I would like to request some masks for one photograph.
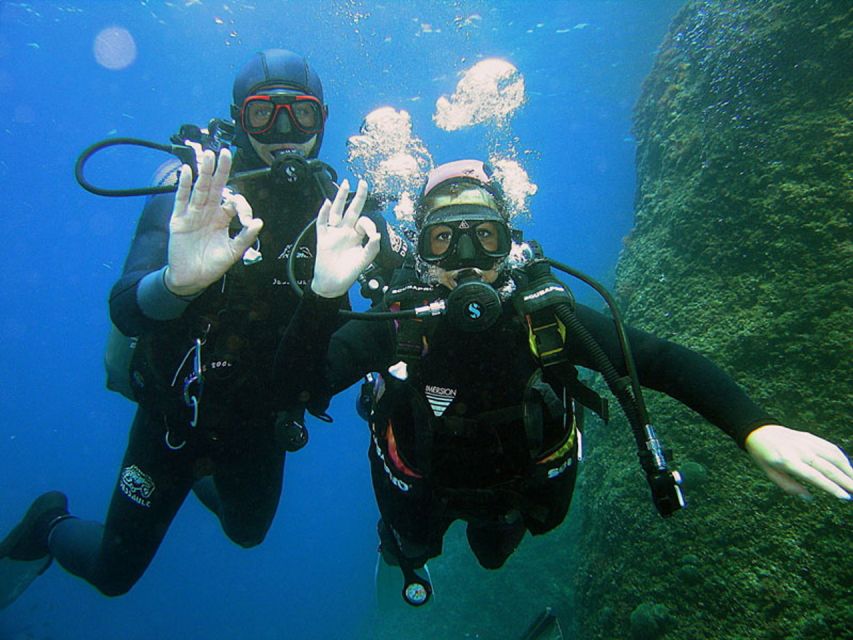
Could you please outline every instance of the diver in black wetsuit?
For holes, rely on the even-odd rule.
[[[580,389],[564,367],[599,368],[585,344],[569,331],[555,339],[562,329],[534,303],[541,296],[563,296],[564,286],[552,277],[530,295],[527,280],[533,262],[511,242],[505,202],[482,161],[457,161],[432,170],[416,209],[418,270],[392,284],[384,305],[392,309],[423,308],[442,300],[448,307],[447,316],[389,322],[354,320],[337,329],[338,302],[375,250],[376,232],[357,215],[364,184],[345,212],[345,193],[323,207],[317,219],[318,251],[313,280],[282,342],[276,363],[283,396],[292,407],[307,398],[308,411],[322,415],[331,396],[370,372],[378,372],[368,416],[371,432],[369,455],[373,484],[381,516],[379,530],[383,559],[402,568],[408,584],[403,596],[412,605],[427,601],[429,588],[416,572],[430,558],[440,555],[444,533],[455,519],[466,520],[469,544],[483,568],[501,567],[527,532],[542,534],[561,524],[568,511],[576,475],[580,434],[568,398]],[[627,329],[641,385],[666,393],[701,414],[744,447],[776,483],[791,493],[807,494],[803,480],[848,501],[853,490],[853,468],[836,446],[811,434],[781,427],[746,395],[726,373],[695,352],[636,329]],[[574,314],[624,376],[626,372],[612,318],[578,304]],[[472,312],[470,319],[454,313],[454,297],[460,295]],[[463,323],[485,314],[493,317],[475,332]],[[543,327],[557,327],[546,355]]]
[[[297,279],[307,284],[311,276],[315,239],[293,249],[298,232],[312,219],[325,197],[316,179],[298,173],[319,153],[327,112],[320,78],[300,55],[275,48],[257,54],[240,70],[234,82],[232,112],[236,126],[234,170],[266,169],[284,158],[281,171],[235,185],[240,194],[225,188],[232,160],[227,149],[217,159],[210,150],[199,156],[199,179],[192,190],[189,167],[183,166],[178,193],[154,196],[146,202],[122,275],[110,294],[112,322],[126,335],[140,337],[133,356],[131,382],[138,408],[104,525],[70,516],[64,494],[46,493],[35,502],[19,525],[0,544],[0,561],[11,565],[12,584],[0,584],[0,608],[10,603],[54,558],[68,571],[87,580],[107,596],[125,594],[144,573],[190,489],[217,515],[228,538],[247,548],[261,543],[272,524],[282,488],[285,453],[305,443],[301,415],[284,412],[271,383],[275,349],[298,301],[285,276],[285,257],[296,250]],[[335,189],[329,175],[321,176]]]

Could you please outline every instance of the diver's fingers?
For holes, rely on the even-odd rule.
[[[370,241],[375,237],[379,239],[380,235],[373,220],[367,217],[357,217],[355,224],[355,230],[359,233],[361,237],[367,237]]]
[[[825,462],[815,456],[806,459],[802,458],[789,458],[772,465],[773,469],[794,481],[806,482],[831,494],[840,499],[849,500],[850,496],[847,492],[827,477],[822,470],[815,467],[818,461]]]
[[[347,208],[343,220],[343,225],[348,228],[355,227],[365,203],[367,196],[367,182],[359,179],[356,192],[354,197]]]
[[[845,487],[849,486],[849,463],[841,450],[830,442],[808,432],[795,430],[777,424],[767,424],[756,429],[746,438],[745,447],[750,454],[774,480],[777,478],[767,470],[772,469],[794,481],[807,482],[841,499],[850,500],[850,493]]]
[[[218,159],[212,179],[208,203],[212,204],[216,203],[216,198],[223,198],[225,191],[225,185],[230,175],[231,163],[231,155],[230,150],[226,148],[219,153]]]
[[[789,473],[799,480],[805,481],[823,490],[840,499],[849,500],[851,496],[840,487],[829,479],[820,471],[809,464],[801,463],[794,463]]]
[[[316,224],[318,228],[329,225],[329,215],[332,205],[331,200],[325,199],[322,205],[317,214]]]
[[[236,214],[242,226],[248,226],[253,219],[254,221],[252,207],[243,195],[241,194],[231,192],[226,189],[225,192],[225,198],[229,201],[232,206],[234,214]]]
[[[359,217],[356,225],[356,229],[363,237],[365,236],[369,239],[363,248],[362,262],[360,271],[362,271],[375,259],[379,252],[381,237],[373,220],[365,217]]]
[[[189,208],[194,212],[201,212],[204,208],[210,195],[210,190],[215,157],[213,152],[209,150],[204,152],[200,165],[198,178],[192,190],[189,201]],[[215,198],[219,199],[220,195],[218,192]]]
[[[181,167],[178,182],[178,187],[176,191],[175,201],[173,207],[173,217],[179,217],[185,214],[187,209],[192,187],[192,171],[189,165],[183,164]]]
[[[349,183],[345,178],[340,184],[329,213],[328,226],[340,226],[342,219],[343,210],[349,193]]]
[[[241,256],[246,252],[246,250],[254,244],[263,226],[263,221],[260,219],[255,219],[251,218],[245,223],[238,235],[231,240],[236,255]]]
[[[853,493],[853,466],[850,461],[841,449],[837,446],[825,440],[821,440],[821,444],[817,449],[816,453],[819,460],[826,464],[826,475],[849,493]]]
[[[200,143],[187,140],[185,143],[188,146],[193,149],[195,154],[196,164],[197,171],[200,166],[204,149]]]
[[[766,465],[762,464],[761,466],[770,479],[787,493],[800,496],[804,498],[810,498],[811,496],[807,488],[786,474],[778,471]]]
[[[853,489],[853,470],[843,452],[834,444],[809,432],[791,431],[787,439],[795,446],[777,461],[773,466],[781,471],[787,472],[824,490],[838,498],[848,500]]]
[[[849,480],[843,471],[830,462],[820,457],[816,457],[809,463],[809,467],[813,469],[820,482],[814,481],[816,485],[830,493],[836,497],[846,500],[850,500],[850,490],[845,487],[849,484]]]

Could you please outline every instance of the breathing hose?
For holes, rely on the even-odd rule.
[[[80,185],[88,191],[96,195],[112,197],[120,197],[150,195],[173,192],[177,191],[177,184],[125,189],[109,189],[95,186],[85,178],[84,173],[85,164],[94,154],[103,149],[112,146],[137,146],[165,152],[175,156],[183,163],[192,167],[194,181],[197,176],[195,151],[187,145],[171,144],[161,144],[141,139],[124,137],[104,140],[91,145],[82,151],[75,164],[75,177]]]

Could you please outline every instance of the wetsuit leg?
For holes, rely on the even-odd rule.
[[[577,474],[578,461],[574,451],[571,464],[564,472],[554,478],[548,478],[544,476],[531,483],[525,494],[527,505],[522,510],[525,524],[532,535],[540,535],[552,530],[558,526],[565,520],[570,507]]]
[[[517,548],[528,530],[534,535],[540,535],[553,529],[563,522],[568,513],[573,493],[577,471],[577,445],[569,455],[567,467],[558,475],[548,478],[547,468],[535,465],[527,482],[520,511],[514,510],[505,516],[484,520],[471,520],[466,531],[470,547],[483,567],[489,569],[500,568]]]
[[[441,516],[434,507],[432,494],[423,480],[409,477],[392,479],[392,472],[379,457],[375,450],[375,446],[371,445],[369,452],[373,488],[382,520],[380,526],[388,528],[388,533],[393,533],[397,541],[392,552],[402,553],[414,568],[421,567],[429,559],[440,555],[443,548],[443,538],[452,521]],[[389,546],[386,541],[382,543],[383,552],[387,552]]]
[[[165,430],[164,417],[160,414],[151,413],[140,407],[136,414],[116,487],[113,493],[105,524],[68,518],[56,524],[49,538],[50,553],[69,572],[88,581],[106,595],[114,596],[126,593],[142,575],[152,560],[172,521],[192,485],[194,454],[189,443],[178,451],[169,450],[164,441]]]
[[[194,491],[205,505],[217,515],[227,536],[238,545],[249,548],[260,544],[264,539],[273,521],[282,492],[285,455],[275,444],[273,437],[273,422],[265,420],[233,424],[233,432],[236,437],[232,438],[221,448],[222,453],[215,456],[213,476],[202,479],[194,487]]]

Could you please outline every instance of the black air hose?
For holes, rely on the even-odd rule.
[[[603,376],[611,391],[617,399],[631,425],[637,444],[641,447],[645,447],[645,436],[643,430],[643,422],[634,399],[631,395],[628,387],[628,383],[617,371],[610,359],[568,305],[562,304],[555,307],[556,315],[569,331],[578,337],[584,347],[590,355]]]

